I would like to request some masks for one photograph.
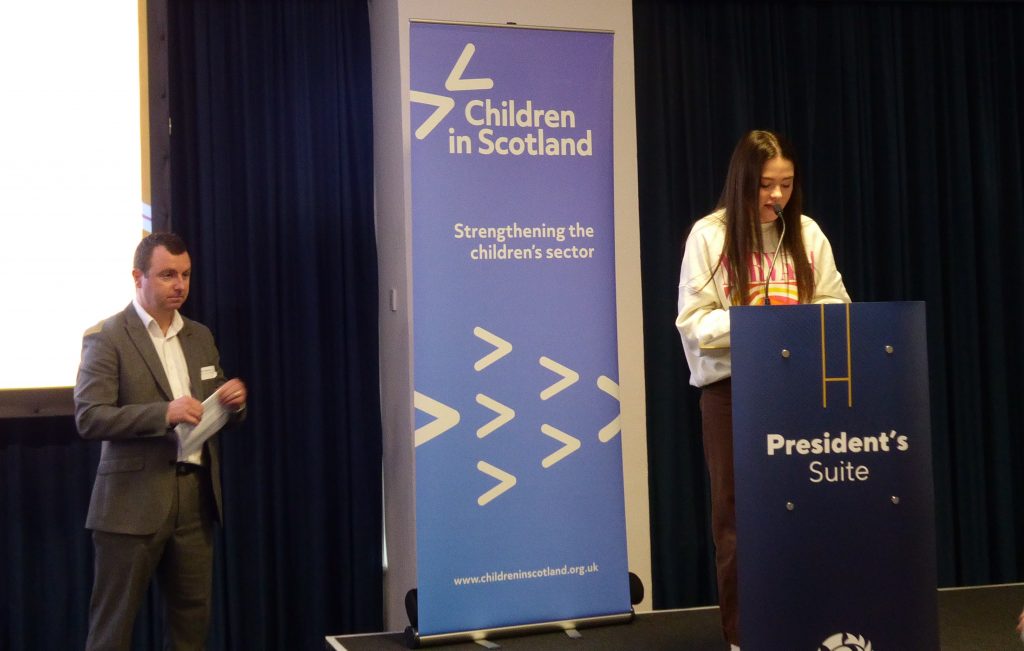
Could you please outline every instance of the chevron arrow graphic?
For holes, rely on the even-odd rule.
[[[563,447],[557,450],[543,459],[541,464],[544,468],[548,468],[571,454],[581,447],[581,442],[576,438],[554,427],[547,424],[542,424],[541,429],[542,433],[562,443]]]
[[[475,336],[491,344],[496,349],[475,362],[474,368],[477,372],[481,371],[511,352],[513,348],[511,344],[506,340],[492,333],[481,327],[475,327],[473,332]]]
[[[459,58],[453,67],[445,83],[445,88],[450,91],[475,90],[480,90],[491,89],[494,81],[490,78],[462,78],[463,75],[475,51],[475,45],[471,43],[467,43]]]
[[[435,94],[419,91],[410,90],[410,100],[415,103],[428,104],[436,107],[436,109],[415,131],[415,135],[417,139],[422,140],[428,135],[455,106],[455,101],[451,98]]]
[[[417,391],[414,391],[414,407],[434,417],[434,420],[415,430],[414,435],[414,445],[419,446],[435,438],[460,423],[460,415],[458,411]]]
[[[515,411],[509,407],[483,394],[477,394],[476,399],[477,403],[493,411],[499,415],[481,427],[477,431],[477,436],[482,439],[515,417]]]
[[[479,461],[477,465],[477,469],[486,474],[499,481],[499,483],[478,497],[477,501],[479,506],[484,506],[503,493],[509,490],[516,485],[517,481],[515,476],[496,467],[484,461]]]
[[[549,370],[561,376],[562,379],[549,386],[540,393],[541,400],[547,400],[553,396],[567,388],[578,381],[580,376],[577,372],[546,357],[542,356],[539,360],[540,365]]]
[[[621,432],[621,413],[610,422],[599,430],[598,437],[602,443],[606,443],[612,439]],[[606,376],[603,375],[598,377],[597,384],[598,388],[618,401],[619,399],[619,388],[618,384]]]

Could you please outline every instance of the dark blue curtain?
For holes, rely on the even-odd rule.
[[[246,425],[222,437],[227,521],[220,538],[218,647],[253,649],[315,648],[326,633],[379,630],[382,626],[381,437],[378,378],[376,245],[374,236],[369,28],[366,3],[323,0],[268,2],[181,1],[169,4],[169,48],[172,119],[172,228],[193,244],[193,315],[213,329],[226,364],[248,381],[252,401]]]
[[[719,194],[731,150],[742,133],[757,127],[780,130],[795,140],[804,174],[805,212],[817,220],[831,240],[849,292],[856,301],[923,300],[927,302],[939,572],[940,585],[964,585],[1021,580],[1024,571],[1024,439],[1020,435],[1022,408],[1011,388],[1024,360],[1022,303],[1019,299],[1019,255],[1024,248],[1024,6],[1012,3],[922,2],[747,3],[634,1],[640,203],[655,607],[682,606],[714,602],[714,580],[696,390],[692,389],[674,322],[682,243],[694,220],[711,211]]]
[[[91,588],[93,555],[91,539],[84,526],[89,497],[99,457],[99,446],[87,444],[78,438],[71,416],[55,418],[0,419],[0,649],[22,650],[80,648],[84,645],[87,625],[88,600]]]
[[[210,649],[322,649],[324,635],[382,629],[381,436],[378,379],[376,255],[373,208],[369,26],[366,2],[331,0],[237,2],[184,0],[168,3],[172,130],[172,227],[189,242],[195,271],[186,313],[212,327],[227,371],[244,379],[251,390],[248,420],[222,436],[226,524],[216,539],[215,610]],[[78,440],[71,418],[0,420],[0,650],[81,649],[85,638],[92,573],[92,544],[83,524],[100,447]],[[150,597],[136,622],[135,649],[161,648],[162,624],[157,601]]]

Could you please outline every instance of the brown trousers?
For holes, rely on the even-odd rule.
[[[703,387],[700,401],[705,459],[710,479],[712,510],[712,532],[716,550],[716,562],[721,622],[724,637],[731,644],[739,645],[738,583],[736,553],[736,525],[733,454],[731,379],[725,379]]]

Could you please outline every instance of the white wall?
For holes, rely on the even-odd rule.
[[[619,374],[629,569],[642,578],[647,592],[638,610],[651,609],[651,573],[638,212],[633,47],[631,0],[369,0],[372,36],[375,172],[380,289],[381,391],[384,438],[385,515],[388,567],[385,579],[385,609],[387,630],[400,630],[408,624],[403,605],[404,595],[416,584],[414,465],[411,363],[411,256],[409,84],[409,20],[418,19],[609,30],[614,32],[614,113],[616,270],[619,347]]]

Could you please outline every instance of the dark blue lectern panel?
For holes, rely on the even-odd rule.
[[[939,648],[936,607],[934,523],[924,303],[865,303],[849,305],[762,306],[730,308],[731,321],[738,555],[740,583],[740,624],[743,651],[843,650],[916,651]]]

